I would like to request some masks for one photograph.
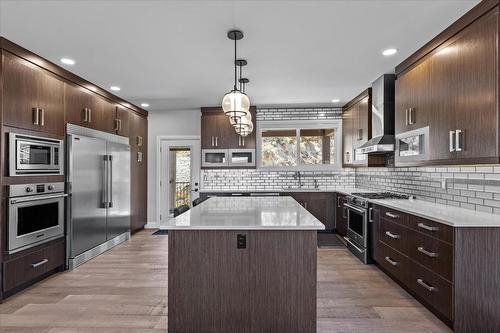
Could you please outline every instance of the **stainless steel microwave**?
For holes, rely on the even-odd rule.
[[[37,175],[63,175],[64,164],[63,161],[63,141],[55,139],[33,136],[9,132],[9,176]]]

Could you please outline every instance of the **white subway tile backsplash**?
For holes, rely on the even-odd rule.
[[[413,195],[422,200],[493,213],[500,214],[500,165],[470,166],[402,167],[345,169],[339,172],[332,172],[331,176],[326,172],[302,172],[303,188],[314,188],[314,179],[316,179],[321,189],[330,190],[355,186],[367,189],[398,192]],[[202,189],[215,191],[234,190],[257,191],[261,190],[280,191],[285,187],[298,185],[298,181],[293,178],[294,172],[263,171],[252,169],[218,170],[212,170],[204,169],[202,173]],[[342,108],[258,108],[256,120],[319,119],[341,119]],[[441,188],[443,180],[447,185],[446,189]]]

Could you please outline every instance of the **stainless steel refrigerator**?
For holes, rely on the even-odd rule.
[[[67,219],[68,223],[67,234],[67,246],[68,268],[72,269],[120,243],[130,238],[130,147],[126,138],[73,125],[68,125],[67,146],[67,181],[68,203]]]

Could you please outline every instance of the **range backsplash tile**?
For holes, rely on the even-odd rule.
[[[470,166],[391,168],[360,168],[355,171],[355,182],[356,186],[369,189],[391,191],[414,195],[419,199],[443,204],[492,213],[500,214],[500,165],[491,166]]]

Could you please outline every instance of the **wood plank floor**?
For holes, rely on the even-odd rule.
[[[167,236],[152,236],[150,229],[138,233],[130,241],[115,248],[70,272],[60,273],[37,284],[0,304],[0,333],[20,332],[80,333],[95,332],[167,332]],[[344,333],[351,332],[393,333],[451,332],[446,326],[373,265],[363,265],[345,249],[318,249],[318,332]]]

